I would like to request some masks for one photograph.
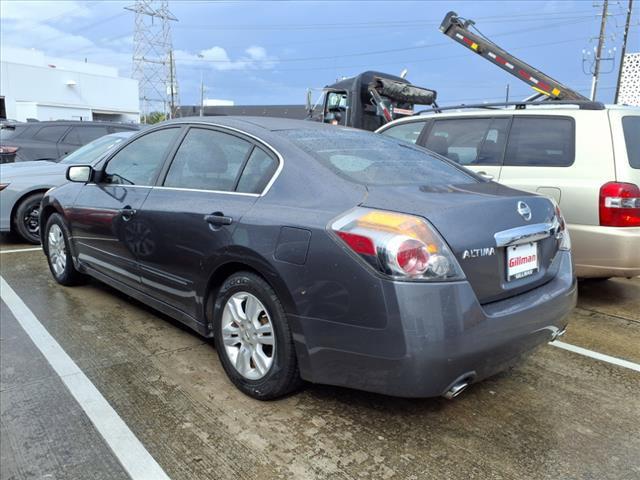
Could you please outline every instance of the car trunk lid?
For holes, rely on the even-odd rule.
[[[521,247],[511,253],[512,265],[508,268],[508,248],[505,244],[524,234],[533,234],[552,225],[555,219],[555,207],[549,199],[509,188],[494,182],[481,182],[474,184],[455,186],[368,186],[369,193],[362,206],[412,214],[424,217],[438,230],[453,252],[481,303],[496,301],[529,290],[550,280],[554,274],[550,267],[559,246],[555,235],[543,234],[530,236],[530,240],[522,241]],[[530,273],[527,269],[531,255],[536,255],[538,270]],[[508,279],[508,271],[516,275]],[[530,211],[530,216],[524,214],[527,207]]]

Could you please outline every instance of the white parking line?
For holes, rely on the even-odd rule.
[[[640,372],[640,365],[632,362],[615,357],[603,354],[580,347],[559,341],[550,342],[550,345],[598,360]]]
[[[16,319],[58,375],[104,439],[132,480],[169,480],[168,476],[88,378],[48,332],[36,317],[4,279],[0,275],[0,296],[9,308]]]
[[[7,253],[32,252],[30,251],[42,251],[42,247],[35,247],[31,248],[14,249],[4,250],[0,250],[0,254]]]

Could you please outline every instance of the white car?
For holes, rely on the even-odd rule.
[[[84,164],[93,165],[102,158],[104,154],[118,144],[138,132],[128,130],[103,136],[79,148],[58,162],[48,161],[25,161],[0,165],[0,232],[13,232],[29,243],[40,244],[40,233],[39,216],[41,200],[47,190],[66,182],[66,172],[70,165]]]
[[[492,179],[515,188],[539,193],[554,198],[560,205],[569,226],[577,275],[581,277],[632,277],[640,274],[640,107],[607,106],[594,102],[583,102],[570,105],[548,102],[543,104],[499,107],[445,109],[439,113],[431,112],[404,118],[385,125],[376,132],[421,145]]]

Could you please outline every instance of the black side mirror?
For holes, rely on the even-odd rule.
[[[93,175],[93,167],[86,165],[78,165],[76,166],[72,166],[67,169],[66,176],[67,180],[73,182],[86,183],[90,181]]]

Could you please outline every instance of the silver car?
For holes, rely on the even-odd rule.
[[[136,132],[132,131],[125,131],[104,136],[80,148],[67,156],[59,162],[43,161],[34,161],[4,164],[0,165],[0,232],[14,232],[29,243],[40,244],[39,212],[41,200],[45,192],[51,188],[62,184],[66,182],[65,174],[68,167],[75,164],[93,165],[115,146]]]

